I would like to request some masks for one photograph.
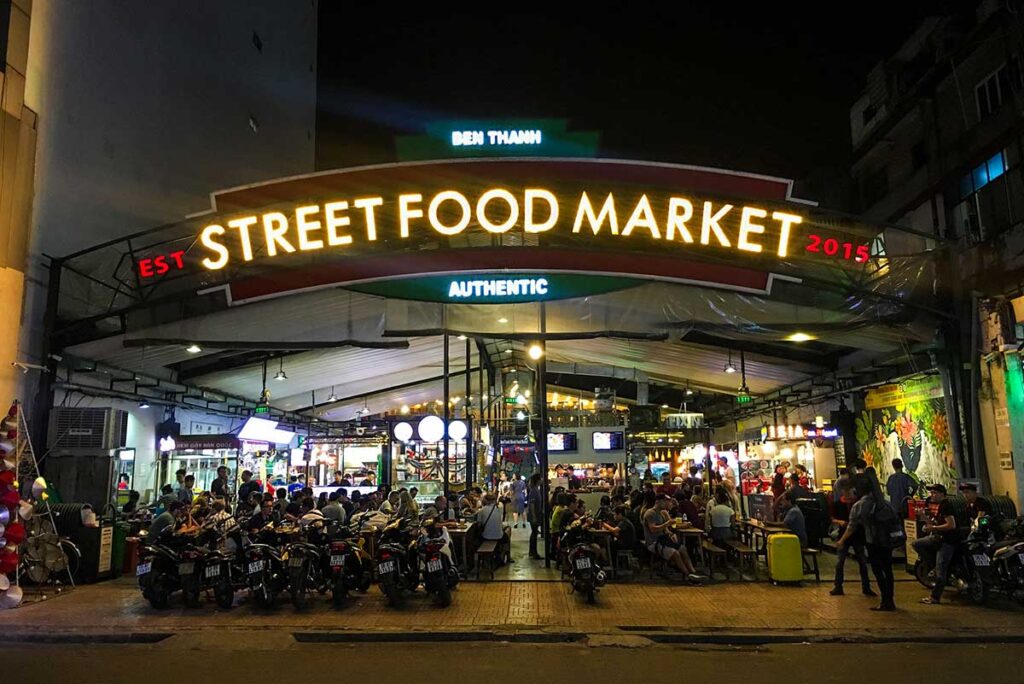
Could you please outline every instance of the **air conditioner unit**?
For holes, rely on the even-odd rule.
[[[128,413],[124,410],[109,408],[80,408],[58,407],[51,414],[49,429],[49,449],[83,449],[108,450],[126,446]]]

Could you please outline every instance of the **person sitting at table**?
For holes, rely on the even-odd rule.
[[[724,486],[720,486],[716,488],[714,501],[707,518],[707,529],[712,542],[724,550],[728,549],[726,541],[731,541],[734,537],[732,526],[736,520],[736,512],[730,504],[729,496]]]
[[[678,510],[679,514],[685,521],[690,523],[699,528],[703,529],[704,525],[704,519],[702,514],[692,501],[692,496],[689,489],[685,486],[675,495],[678,502]]]
[[[494,541],[497,545],[497,558],[513,562],[510,556],[510,540],[502,523],[502,508],[497,502],[497,497],[492,493],[488,492],[483,498],[483,506],[476,512],[475,519],[476,523],[480,525],[480,537],[482,541]]]
[[[457,520],[456,512],[449,504],[447,498],[442,495],[435,497],[434,501],[431,505],[427,506],[422,515],[423,519],[432,518],[447,522]]]
[[[647,549],[652,555],[663,558],[665,562],[683,573],[689,582],[699,582],[702,578],[697,574],[688,554],[684,548],[680,548],[678,538],[670,530],[671,521],[666,514],[670,497],[662,495],[655,500],[655,506],[647,511],[643,516],[644,538]]]
[[[799,538],[800,542],[802,548],[806,548],[808,544],[805,519],[802,510],[793,502],[788,493],[779,498],[780,507],[784,514],[783,518],[783,522],[788,529]]]
[[[789,475],[789,486],[787,493],[790,499],[795,502],[797,499],[810,497],[811,495],[810,491],[800,483],[801,475],[795,472]]]
[[[615,506],[613,513],[613,524],[603,523],[603,527],[614,534],[612,546],[614,554],[620,551],[627,551],[634,554],[636,549],[637,536],[636,529],[628,517],[629,509],[624,505]]]

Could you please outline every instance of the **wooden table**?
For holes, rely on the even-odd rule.
[[[459,569],[465,574],[469,572],[470,564],[467,548],[467,541],[469,530],[477,523],[473,522],[467,524],[461,523],[453,525],[449,523],[445,525],[452,540],[453,545],[458,544],[461,549],[461,553],[458,562]]]
[[[752,518],[740,521],[741,531],[745,540],[754,550],[757,555],[764,556],[767,562],[767,539],[770,534],[780,532],[785,532],[789,530],[783,523],[766,523],[755,519]],[[757,544],[759,538],[761,543]]]
[[[700,552],[700,544],[705,535],[704,530],[689,523],[683,523],[677,519],[668,529],[679,537],[686,548],[691,558],[703,559],[704,554]],[[696,555],[690,552],[689,546],[691,542],[696,542]],[[701,565],[705,565],[702,561]]]

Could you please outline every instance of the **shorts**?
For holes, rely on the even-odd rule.
[[[676,549],[670,546],[663,545],[659,543],[655,543],[647,546],[648,550],[653,554],[658,555],[665,560],[669,560],[676,553]]]

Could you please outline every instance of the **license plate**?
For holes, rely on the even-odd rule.
[[[442,563],[438,558],[433,560],[429,560],[426,565],[427,572],[437,572],[442,570]]]
[[[149,562],[148,563],[138,564],[136,571],[137,576],[141,576],[150,572],[151,572],[152,564],[153,563]]]
[[[248,566],[248,573],[253,574],[261,572],[264,568],[264,560],[257,560],[249,563]]]
[[[338,567],[343,566],[344,562],[344,555],[332,555],[330,558],[330,565],[333,567]]]
[[[178,571],[179,575],[191,575],[194,571],[194,563],[190,562],[180,563],[178,567]]]
[[[378,574],[385,574],[389,573],[394,572],[396,568],[394,561],[382,561],[378,566]]]
[[[296,557],[291,557],[289,560],[289,567],[294,568],[301,567],[304,561],[304,558],[300,556]]]
[[[581,570],[585,569],[589,569],[592,567],[590,559],[586,557],[582,557],[575,560],[575,567]]]
[[[983,554],[973,554],[973,562],[975,566],[986,567],[990,565],[990,560],[988,556]]]
[[[221,565],[213,565],[205,568],[205,577],[210,578],[219,577],[221,573]]]

